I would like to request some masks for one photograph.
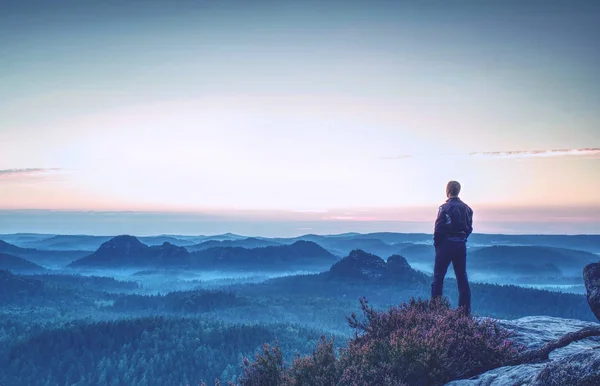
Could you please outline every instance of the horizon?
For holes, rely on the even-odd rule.
[[[296,236],[271,236],[247,235],[228,232],[227,233],[207,234],[173,234],[169,233],[153,234],[98,234],[76,233],[69,234],[61,233],[42,233],[20,232],[14,233],[0,233],[0,236],[37,235],[38,236],[79,236],[102,237],[107,237],[130,236],[138,238],[159,237],[204,237],[209,238],[223,236],[231,236],[244,238],[259,238],[268,239],[291,238],[300,238],[304,236],[342,237],[353,235],[364,235],[388,233],[392,234],[415,235],[431,235],[431,233],[421,232],[350,232],[330,234],[331,233],[303,233]],[[600,236],[600,234],[588,234],[584,233],[578,234],[538,233],[516,233],[512,234],[506,233],[475,233],[474,231],[473,235],[504,236],[556,236],[565,237],[588,236]],[[414,242],[414,244],[419,244],[419,242]]]
[[[347,233],[358,233],[362,234],[388,232],[410,234],[433,234],[433,220],[409,221],[361,221],[337,219],[305,219],[294,221],[272,218],[258,221],[253,215],[239,216],[206,215],[199,213],[189,213],[90,211],[58,211],[36,210],[0,211],[0,234],[36,233],[34,234],[113,236],[121,234],[128,234],[142,237],[164,235],[196,236],[219,235],[229,233],[251,237],[296,237],[308,234],[325,235],[337,235]],[[479,222],[474,229],[474,234],[515,235],[598,235],[597,226],[593,223],[579,223],[578,227],[565,232],[563,221],[546,221],[543,226],[531,221],[524,221],[522,217],[519,221],[490,222]]]
[[[125,1],[114,3],[33,0],[0,4],[0,33],[4,38],[0,92],[0,233],[28,233],[71,234],[73,230],[86,230],[88,234],[218,234],[230,232],[259,236],[380,232],[431,233],[438,207],[445,201],[445,184],[452,179],[462,183],[461,198],[474,209],[474,233],[503,234],[600,234],[600,82],[599,71],[600,1],[459,2],[453,7],[404,1],[288,2]]]

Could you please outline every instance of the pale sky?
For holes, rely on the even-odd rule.
[[[0,6],[0,211],[0,232],[82,230],[80,213],[108,211],[119,218],[120,228],[131,233],[177,233],[166,219],[176,215],[189,234],[228,231],[223,225],[195,229],[185,213],[215,218],[233,229],[243,222],[266,234],[389,230],[428,231],[444,197],[445,182],[454,178],[463,184],[462,198],[474,208],[481,232],[532,233],[600,233],[600,1],[462,1],[448,2],[356,1],[226,1],[186,1],[1,1]],[[122,211],[164,214],[151,224],[132,220]],[[82,222],[96,233],[111,234],[112,225],[97,225],[92,217]]]

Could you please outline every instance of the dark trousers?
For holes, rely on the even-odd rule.
[[[452,263],[458,285],[459,297],[459,307],[463,307],[464,311],[469,315],[471,310],[471,293],[466,270],[466,243],[462,242],[444,241],[436,248],[435,262],[431,296],[432,298],[441,297],[443,292],[443,282],[449,266]]]

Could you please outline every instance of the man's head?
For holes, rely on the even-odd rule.
[[[460,183],[456,181],[449,181],[446,188],[446,194],[448,198],[457,197],[458,197],[459,193],[460,193],[461,187]]]

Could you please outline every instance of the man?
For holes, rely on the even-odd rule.
[[[447,201],[439,209],[435,225],[433,241],[435,249],[435,259],[434,274],[432,286],[432,299],[442,297],[444,279],[450,263],[452,263],[458,285],[459,295],[459,307],[464,311],[466,315],[470,315],[471,307],[471,294],[466,269],[466,242],[473,229],[472,224],[473,210],[458,197],[461,189],[460,183],[456,181],[449,181],[446,188]]]

